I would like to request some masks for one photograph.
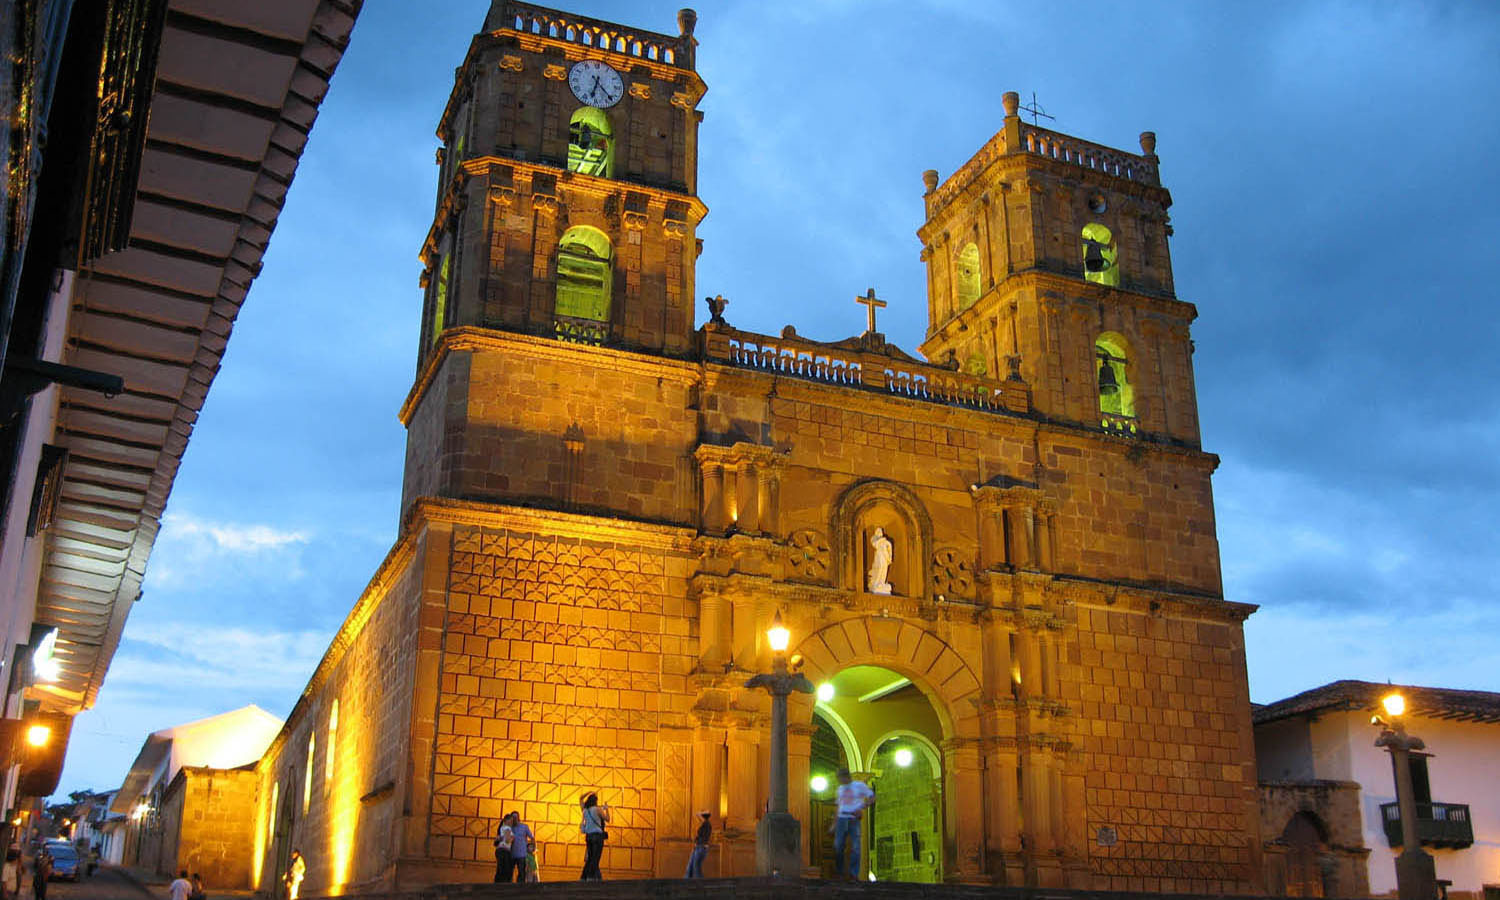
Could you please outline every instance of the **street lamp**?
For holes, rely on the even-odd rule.
[[[813,693],[813,684],[799,672],[789,672],[786,655],[791,637],[778,610],[767,633],[767,642],[773,653],[773,672],[754,675],[744,684],[749,688],[764,688],[770,693],[772,701],[771,755],[769,777],[771,793],[770,807],[757,826],[756,859],[760,875],[799,875],[802,864],[799,820],[788,812],[788,753],[787,698],[791,692]]]
[[[1395,776],[1395,786],[1402,830],[1402,851],[1396,859],[1396,866],[1399,900],[1432,900],[1438,895],[1434,859],[1422,849],[1418,835],[1416,802],[1411,777],[1409,760],[1411,751],[1421,751],[1426,747],[1421,738],[1407,734],[1402,717],[1406,710],[1405,698],[1399,693],[1393,692],[1382,699],[1382,705],[1389,722],[1378,715],[1372,717],[1371,723],[1383,729],[1374,743],[1391,754]]]

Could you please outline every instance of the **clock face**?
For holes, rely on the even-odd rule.
[[[623,97],[625,88],[621,75],[605,63],[594,60],[585,60],[574,65],[569,72],[568,80],[571,90],[580,101],[590,106],[602,108],[608,108],[618,103]]]

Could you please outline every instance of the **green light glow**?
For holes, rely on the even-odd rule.
[[[1109,229],[1103,225],[1096,223],[1090,223],[1083,228],[1081,237],[1085,279],[1097,283],[1117,287],[1120,283],[1120,274],[1118,264],[1119,249]]]
[[[606,322],[609,318],[612,289],[612,248],[608,237],[598,230],[588,226],[578,226],[568,230],[561,239],[558,259],[557,290],[555,312],[559,316]]]
[[[963,247],[957,258],[955,275],[959,310],[967,309],[975,303],[981,294],[981,275],[979,249],[975,243],[971,242]]]
[[[451,269],[451,254],[444,254],[440,263],[434,301],[432,337],[434,344],[438,340],[446,324],[446,307],[448,296],[448,288]]]
[[[1111,333],[1100,336],[1096,342],[1096,359],[1098,366],[1100,411],[1108,414],[1127,417],[1135,417],[1134,392],[1128,378],[1128,358],[1124,338]],[[1110,381],[1114,382],[1111,390]]]
[[[587,106],[577,109],[570,119],[567,170],[607,178],[612,177],[615,145],[611,124],[607,115],[603,110]]]

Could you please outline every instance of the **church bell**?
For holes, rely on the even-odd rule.
[[[1104,244],[1090,239],[1085,239],[1085,250],[1084,263],[1086,272],[1102,272],[1108,269],[1109,265],[1103,254]]]
[[[1101,356],[1098,377],[1098,389],[1101,396],[1113,396],[1119,394],[1119,385],[1114,372],[1112,364],[1108,358]]]

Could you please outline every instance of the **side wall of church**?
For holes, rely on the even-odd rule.
[[[504,814],[517,810],[535,833],[545,880],[573,878],[583,865],[579,802],[586,792],[596,790],[614,814],[602,866],[607,877],[647,877],[659,871],[654,851],[659,827],[687,828],[686,790],[662,790],[663,783],[680,785],[688,739],[663,747],[662,724],[685,717],[693,699],[688,686],[698,651],[686,598],[689,565],[685,538],[662,529],[580,518],[539,513],[532,522],[493,527],[459,526],[454,530],[440,678],[429,851],[433,866],[461,870],[468,879],[485,878],[493,867],[492,839]],[[527,515],[513,509],[504,515],[523,521]]]
[[[307,865],[303,896],[345,893],[360,885],[390,885],[397,856],[411,849],[403,846],[405,820],[424,807],[428,772],[418,753],[424,732],[421,715],[420,655],[439,639],[423,596],[433,579],[427,559],[435,550],[446,554],[446,534],[423,530],[397,545],[348,619],[279,736],[258,764],[259,790],[255,819],[253,876],[257,889],[268,892],[284,873],[289,850],[299,847]],[[445,581],[445,572],[438,571],[438,585]]]

